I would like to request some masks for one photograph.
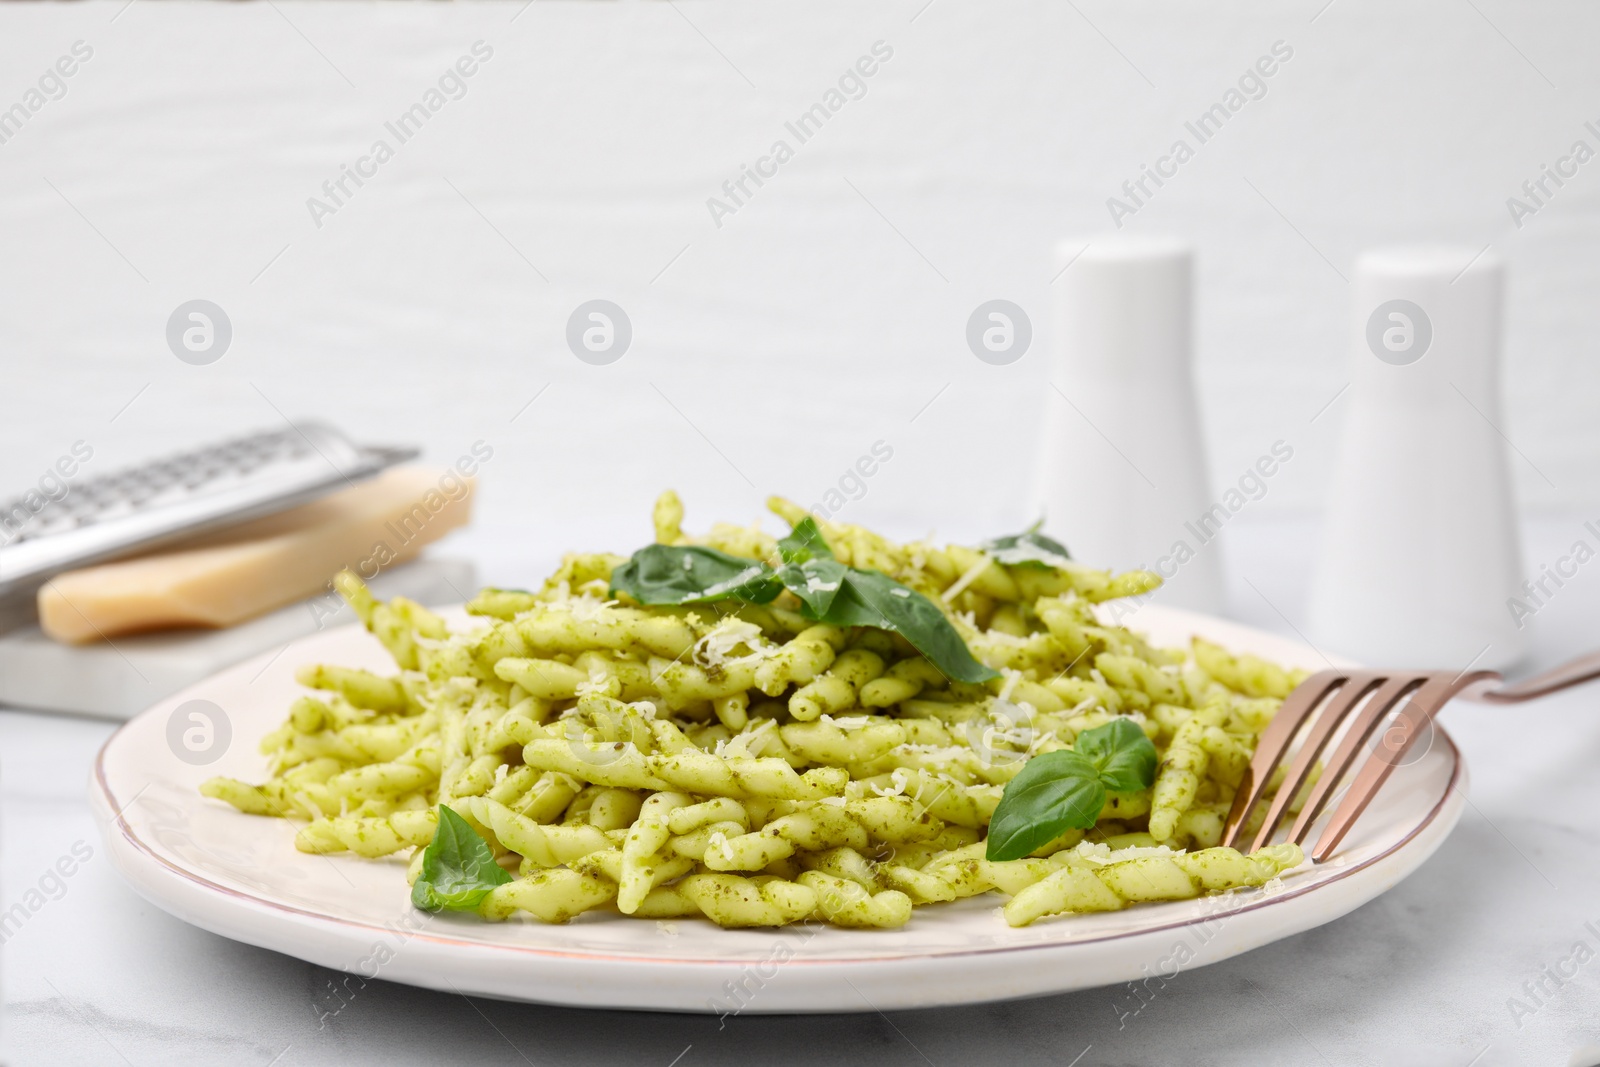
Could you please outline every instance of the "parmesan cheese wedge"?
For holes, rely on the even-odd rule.
[[[226,627],[327,590],[332,576],[346,566],[366,578],[391,565],[412,559],[422,547],[469,521],[473,482],[454,471],[413,466],[393,468],[374,478],[299,507],[208,535],[178,548],[59,574],[39,590],[37,603],[42,630],[57,641],[80,644],[125,633],[172,627]]]

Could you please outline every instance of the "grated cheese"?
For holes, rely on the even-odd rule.
[[[904,796],[909,783],[909,775],[905,768],[896,768],[890,775],[891,787],[881,787],[874,785],[870,787],[873,793],[881,797]]]
[[[696,642],[692,651],[693,659],[702,666],[715,668],[734,662],[771,656],[777,648],[767,642],[756,624],[736,617],[728,617]],[[749,650],[743,657],[732,654],[741,645]]]
[[[1184,850],[1174,850],[1166,846],[1148,846],[1134,847],[1112,850],[1107,844],[1082,841],[1072,851],[1073,856],[1102,866],[1139,859],[1154,858],[1168,858],[1184,854]]]
[[[836,727],[841,730],[847,731],[861,729],[873,725],[870,716],[863,715],[836,718],[824,712],[819,721]]]
[[[950,603],[973,583],[990,564],[989,558],[985,555],[943,593],[941,598],[946,604]]]

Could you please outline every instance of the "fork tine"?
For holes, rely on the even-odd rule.
[[[1317,715],[1277,791],[1275,798],[1249,849],[1254,851],[1266,845],[1284,818],[1292,801],[1302,788],[1318,759],[1341,723],[1375,690],[1382,692],[1394,684],[1380,674],[1362,672],[1352,676],[1345,686],[1327,700]]]
[[[1221,844],[1238,849],[1245,822],[1263,795],[1274,771],[1305,721],[1328,697],[1351,678],[1354,672],[1329,669],[1306,679],[1289,694],[1261,736],[1254,755],[1235,795],[1234,802],[1227,819]]]
[[[1345,735],[1329,760],[1325,762],[1322,775],[1312,790],[1291,829],[1286,840],[1302,845],[1310,829],[1347,773],[1378,722],[1395,704],[1424,683],[1425,676],[1410,672],[1389,679],[1376,691],[1351,721]]]
[[[1364,811],[1402,758],[1444,705],[1460,690],[1484,680],[1499,677],[1494,671],[1478,671],[1451,676],[1442,672],[1420,675],[1426,680],[1422,686],[1411,693],[1399,712],[1404,728],[1397,745],[1380,747],[1373,752],[1359,770],[1349,790],[1339,805],[1312,852],[1313,862],[1322,862],[1328,858]]]

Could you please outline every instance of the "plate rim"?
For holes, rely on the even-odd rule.
[[[1439,818],[1457,792],[1467,770],[1461,751],[1442,724],[1434,723],[1434,734],[1443,739],[1452,763],[1450,776],[1431,808],[1401,838],[1384,849],[1319,881],[1264,896],[1206,915],[1070,940],[1050,939],[1020,944],[905,952],[892,955],[842,956],[804,960],[797,956],[787,962],[813,968],[903,963],[909,960],[941,961],[1039,951],[1059,951],[1196,927],[1304,897],[1366,871],[1405,850]],[[151,705],[119,726],[97,751],[92,772],[93,813],[104,834],[114,826],[123,840],[148,861],[153,861],[167,877],[190,883],[195,889],[223,897],[273,919],[385,935],[394,933],[389,926],[333,916],[223,885],[162,856],[134,831],[122,814],[139,796],[138,792],[119,809],[106,775],[106,756],[125,732],[160,708],[213,681],[215,674]],[[708,957],[696,958],[623,955],[598,951],[470,940],[412,929],[406,937],[463,952],[513,952],[525,956],[606,964],[669,966],[746,967],[751,961],[746,957]],[[1232,620],[1164,606],[1162,611],[1283,638]],[[319,637],[362,627],[355,623],[323,632]]]

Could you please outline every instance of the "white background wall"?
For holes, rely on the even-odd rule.
[[[326,416],[364,440],[417,442],[445,462],[482,437],[497,450],[481,481],[479,525],[545,552],[605,527],[619,550],[645,538],[647,504],[664,484],[684,492],[693,524],[754,515],[768,490],[812,501],[879,438],[895,453],[846,515],[909,535],[994,533],[1032,518],[1026,490],[1045,403],[1053,243],[1111,229],[1105,202],[1280,39],[1294,58],[1126,227],[1187,236],[1199,246],[1198,380],[1214,478],[1230,482],[1278,437],[1294,442],[1296,457],[1257,508],[1262,517],[1319,506],[1336,446],[1341,404],[1311,423],[1346,381],[1348,273],[1363,246],[1422,238],[1491,246],[1510,261],[1506,434],[1527,458],[1512,461],[1525,507],[1592,511],[1600,497],[1600,368],[1593,357],[1600,261],[1600,162],[1593,162],[1518,231],[1504,201],[1570,146],[1600,114],[1599,8],[1576,4],[1321,2],[1293,4],[1044,2],[752,3],[170,3],[114,2],[0,7],[0,108],[11,105],[78,39],[95,55],[0,151],[0,489],[21,489],[80,437],[97,449],[90,471],[290,416]],[[494,57],[343,209],[316,228],[305,203],[479,39]],[[894,57],[738,214],[715,226],[705,202],[880,39]],[[966,350],[963,325],[977,303],[997,296],[1029,309],[1037,339],[1020,363],[990,368]],[[569,312],[596,296],[621,303],[635,324],[633,348],[611,367],[579,363],[562,340]],[[220,303],[234,324],[232,349],[212,366],[185,366],[165,346],[166,317],[196,296]]]

